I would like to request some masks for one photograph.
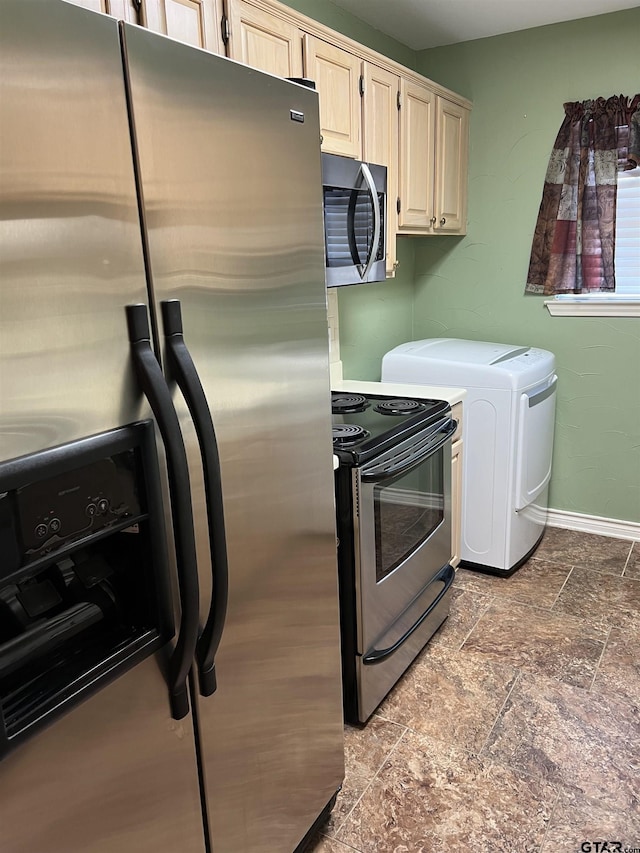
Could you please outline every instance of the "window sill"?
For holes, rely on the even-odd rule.
[[[625,300],[617,299],[608,300],[588,298],[581,299],[559,299],[545,300],[544,304],[552,316],[614,317],[640,317],[640,300],[636,299]]]

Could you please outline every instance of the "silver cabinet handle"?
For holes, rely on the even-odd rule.
[[[437,220],[436,216],[432,216],[430,220],[431,225],[434,226]]]
[[[440,220],[440,225],[443,226],[446,224],[446,218],[444,217],[443,216]]]
[[[381,227],[381,214],[378,196],[375,184],[369,168],[367,164],[363,162],[360,167],[363,176],[367,184],[372,199],[374,214],[374,236],[370,253],[366,265],[361,273],[361,278],[365,280],[375,259],[380,239]]]

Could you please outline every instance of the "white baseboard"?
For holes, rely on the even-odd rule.
[[[636,541],[640,541],[640,523],[629,521],[613,519],[554,509],[549,508],[547,512],[547,526],[563,528],[601,535]]]

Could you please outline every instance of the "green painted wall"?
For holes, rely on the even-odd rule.
[[[411,238],[405,237],[398,240],[398,256],[399,264],[395,279],[379,283],[340,288],[339,299],[340,351],[345,377],[379,381],[382,356],[390,349],[412,338],[412,312],[414,288],[414,265],[415,243]]]
[[[346,378],[379,379],[381,355],[400,342],[424,337],[449,336],[536,345],[555,352],[560,385],[553,475],[550,502],[553,508],[640,522],[640,320],[619,318],[551,318],[539,297],[525,297],[523,293],[533,230],[549,153],[562,118],[564,102],[617,93],[633,94],[640,84],[637,34],[640,30],[640,7],[607,15],[415,53],[325,0],[287,0],[287,5],[472,99],[468,233],[466,237],[400,238],[398,247],[400,264],[395,281],[341,289],[339,297],[341,354]]]
[[[419,238],[416,243],[413,337],[447,336],[534,345],[556,353],[559,390],[554,466],[549,503],[553,508],[640,522],[640,320],[636,318],[552,318],[543,306],[543,298],[523,295],[534,226],[549,154],[563,115],[563,102],[622,93],[630,95],[640,90],[640,7],[630,10],[422,52],[417,70],[472,99],[468,232],[465,238]]]

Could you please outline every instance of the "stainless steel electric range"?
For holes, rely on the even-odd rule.
[[[451,566],[451,439],[456,427],[448,402],[418,398],[400,399],[379,395],[332,392],[333,446],[340,463],[336,473],[336,499],[345,717],[348,722],[365,722],[448,614],[454,570]]]

